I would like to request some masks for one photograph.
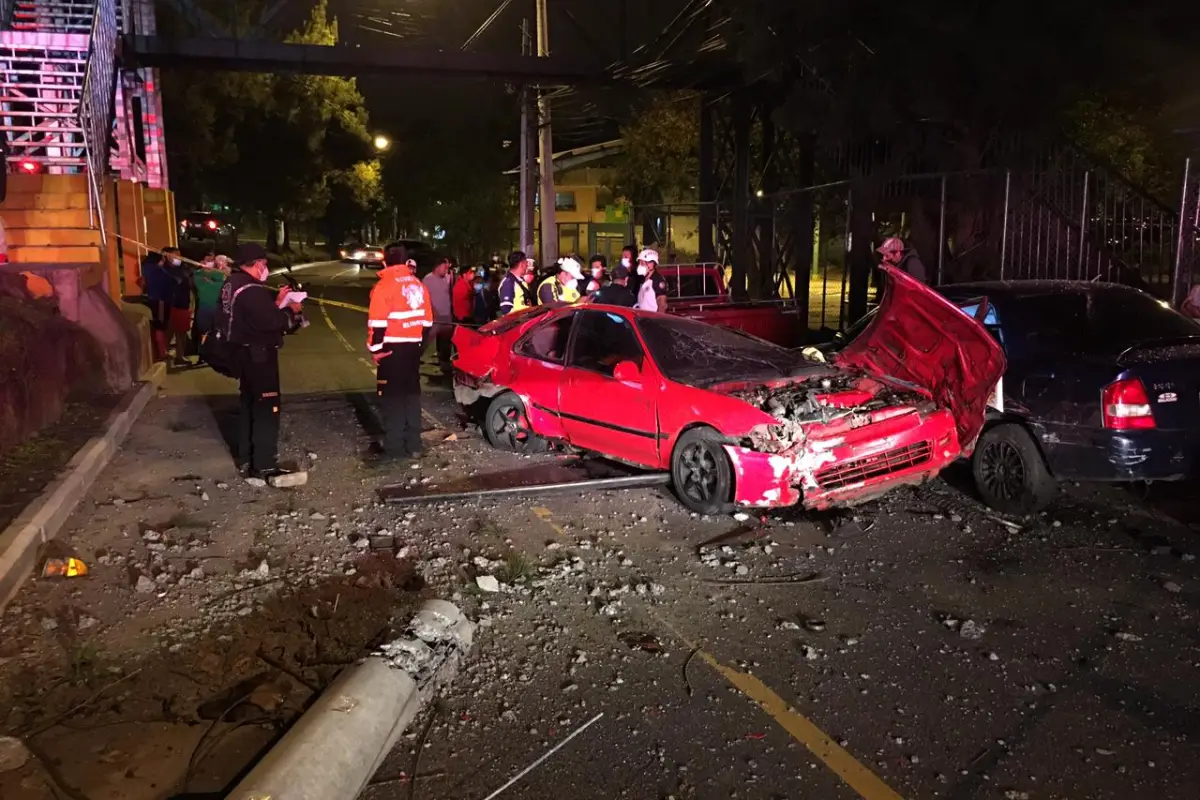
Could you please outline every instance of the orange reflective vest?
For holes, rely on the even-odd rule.
[[[428,291],[422,282],[415,277],[408,266],[399,265],[386,267],[379,274],[379,280],[371,292],[368,316],[368,349],[374,352],[382,351],[387,344],[421,343],[425,327],[431,327],[433,321],[431,304]]]

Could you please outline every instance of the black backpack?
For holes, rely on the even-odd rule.
[[[204,336],[199,345],[199,357],[217,373],[226,377],[239,378],[236,355],[238,346],[230,341],[231,336],[236,299],[244,289],[249,288],[255,284],[246,284],[233,292],[229,304],[229,312],[227,320],[218,320],[218,324]],[[221,321],[226,322],[222,327]]]

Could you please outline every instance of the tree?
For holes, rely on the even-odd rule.
[[[633,120],[620,129],[624,150],[611,187],[614,194],[635,206],[642,206],[696,201],[699,163],[699,98],[694,94],[673,94],[658,97],[636,113]]]
[[[354,218],[369,214],[379,195],[379,171],[371,144],[367,111],[354,79],[330,76],[229,74],[216,76],[181,75],[165,83],[169,153],[178,189],[196,199],[220,199],[244,211],[285,222],[283,241],[275,241],[275,224],[268,225],[268,247],[289,247],[292,225],[323,226],[332,237],[353,226]],[[320,0],[303,26],[288,37],[290,43],[333,45],[338,41],[337,21],[329,17],[325,0]]]

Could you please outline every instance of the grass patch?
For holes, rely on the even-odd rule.
[[[514,585],[526,583],[534,578],[537,573],[537,566],[524,554],[518,551],[512,551],[506,555],[503,567],[496,574],[497,579],[503,583]]]

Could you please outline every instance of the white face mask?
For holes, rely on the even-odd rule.
[[[180,266],[181,264],[181,259],[177,258],[172,258],[170,263],[174,266]]]
[[[648,267],[645,265],[639,265],[637,268],[637,272],[639,276],[646,276],[648,272]]]
[[[622,257],[621,262],[622,266],[629,268],[631,265],[631,259],[627,257]]]
[[[603,272],[603,268],[593,268],[591,272],[592,277],[598,279],[602,276]]]

